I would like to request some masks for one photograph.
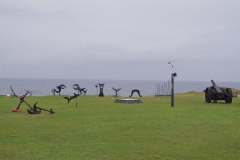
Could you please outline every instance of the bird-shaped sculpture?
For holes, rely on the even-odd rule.
[[[63,97],[68,100],[68,104],[72,99],[76,98],[82,94],[78,94],[74,93],[74,95],[69,97]]]
[[[112,89],[116,92],[115,97],[117,98],[118,95],[117,94],[118,91],[122,89],[121,88],[117,89],[116,89],[112,87]]]

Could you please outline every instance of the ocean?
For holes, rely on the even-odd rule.
[[[78,92],[72,88],[74,84],[78,84],[81,88],[85,88],[87,90],[86,95],[99,95],[99,87],[95,88],[96,84],[104,83],[103,94],[107,96],[108,95],[115,95],[115,91],[111,87],[118,89],[119,87],[122,90],[118,91],[118,96],[127,96],[131,95],[131,91],[135,89],[139,90],[141,95],[144,96],[155,95],[155,93],[160,94],[158,93],[164,94],[168,91],[166,88],[164,93],[163,92],[163,87],[168,88],[167,85],[170,81],[142,80],[97,80],[75,79],[31,79],[9,78],[0,78],[0,95],[11,95],[11,85],[16,95],[21,96],[25,94],[27,90],[32,92],[32,96],[44,96],[53,95],[51,90],[55,88],[62,83],[67,87],[61,91],[61,95],[72,95]],[[212,86],[211,82],[201,81],[177,81],[175,78],[174,85],[174,93],[180,93],[192,91],[201,92],[207,87]],[[221,82],[215,81],[218,86],[231,88],[240,89],[240,82]],[[133,97],[139,95],[134,92]]]

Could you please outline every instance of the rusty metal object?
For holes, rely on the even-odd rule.
[[[55,112],[51,110],[53,109],[47,110],[36,106],[36,105],[38,102],[35,103],[33,107],[24,100],[26,99],[24,99],[29,92],[25,92],[27,93],[21,97],[20,98],[20,103],[19,103],[17,108],[13,108],[12,111],[15,112],[22,112],[22,110],[20,110],[20,107],[22,103],[25,103],[30,109],[27,110],[29,114],[40,114],[42,110],[49,112],[51,114],[55,113]]]

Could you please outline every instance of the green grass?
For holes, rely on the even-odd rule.
[[[0,97],[0,159],[22,160],[49,159],[112,159],[128,159],[132,160],[151,159],[202,159],[206,160],[231,159],[239,159],[240,153],[240,98],[234,98],[232,104],[212,103],[211,104],[205,103],[204,97],[204,93],[189,92],[175,95],[175,106],[171,108],[170,101],[170,97],[158,97],[150,96],[141,98],[143,104],[124,104],[114,103],[113,97],[109,96],[102,97],[92,96],[82,96],[78,97],[78,107],[76,108],[74,100],[69,103],[61,96],[31,97],[26,97],[25,100],[31,105],[38,101],[38,106],[47,109],[51,108],[57,113],[52,115],[43,111],[38,115],[30,115],[25,111],[29,108],[23,103],[20,108],[25,112],[19,113],[14,113],[10,110],[18,106],[19,98]]]

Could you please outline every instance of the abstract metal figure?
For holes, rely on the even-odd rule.
[[[12,86],[10,86],[11,90],[11,97],[17,97],[15,98],[19,97],[17,96],[12,88]]]
[[[112,87],[112,89],[116,92],[115,97],[116,99],[118,97],[117,93],[120,89],[121,91],[121,88],[117,89],[116,89]]]
[[[84,89],[86,88],[79,88],[81,87],[77,84],[74,84],[73,87],[73,89],[78,91],[78,94],[82,94],[83,91],[84,95],[85,97],[85,95],[87,91],[87,90]]]
[[[79,94],[74,93],[74,95],[69,97],[70,98],[66,97],[62,97],[68,100],[68,104],[72,99],[76,98],[82,94],[83,93]]]
[[[54,96],[56,94],[54,93],[59,93],[59,95],[60,95],[61,90],[66,88],[66,86],[62,84],[58,86],[55,87],[59,90],[56,90],[55,88],[51,90]]]
[[[17,108],[13,108],[12,111],[15,112],[21,112],[23,111],[19,109],[21,104],[24,103],[31,109],[29,109],[27,110],[29,114],[40,114],[42,110],[49,112],[51,114],[55,113],[55,112],[51,110],[53,109],[47,110],[36,106],[36,105],[38,102],[35,103],[33,107],[27,103],[24,99],[29,92],[26,93],[26,94],[21,97],[20,98],[20,102]]]
[[[84,97],[87,91],[86,89],[84,92],[83,90],[84,93]]]
[[[104,97],[103,91],[104,83],[102,84],[99,83],[100,92],[99,97]]]
[[[133,91],[132,89],[131,95],[128,97],[132,97],[133,93],[136,92],[138,93],[139,97],[142,97],[142,95],[140,95],[140,91],[136,89],[134,89]]]
[[[74,99],[81,95],[83,93],[78,94],[74,93],[74,95],[69,97],[70,98],[66,97],[63,97],[68,100],[68,104],[72,99]],[[77,107],[77,98],[76,100],[76,109]]]

